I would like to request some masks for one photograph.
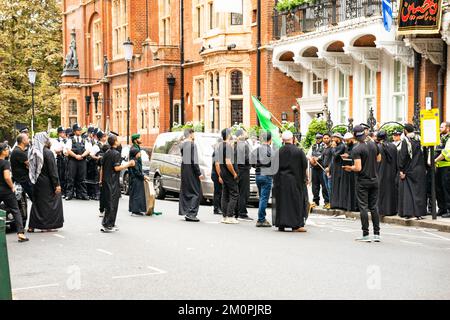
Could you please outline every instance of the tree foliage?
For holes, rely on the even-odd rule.
[[[304,150],[308,150],[311,147],[315,140],[316,134],[319,133],[323,134],[327,132],[326,121],[325,121],[321,119],[315,118],[310,122],[306,136],[303,140],[302,142],[302,146]]]
[[[28,79],[27,71],[32,65],[38,72],[35,88],[35,99],[36,131],[47,129],[48,118],[52,118],[54,124],[59,123],[60,115],[60,91],[59,87],[62,70],[62,25],[61,10],[56,0],[0,0],[0,136],[0,140],[11,139],[14,133],[15,122],[31,124],[31,86]]]

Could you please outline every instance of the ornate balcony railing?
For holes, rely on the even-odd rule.
[[[382,0],[316,0],[314,3],[302,5],[294,9],[287,12],[282,12],[274,11],[274,24],[273,35],[274,39],[279,39],[283,37],[289,37],[315,31],[324,28],[337,25],[343,22],[365,17],[382,16]]]

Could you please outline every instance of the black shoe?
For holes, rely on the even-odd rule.
[[[69,201],[73,200],[73,197],[68,197],[64,200]]]
[[[285,231],[285,228],[284,227],[280,227],[279,226],[278,231],[283,232]]]
[[[444,214],[443,213],[442,218],[450,218],[450,212]]]
[[[197,217],[193,217],[185,216],[185,220],[189,222],[198,222],[200,221]]]
[[[114,232],[114,229],[113,228],[103,227],[101,228],[101,232],[106,233],[110,233]]]
[[[81,198],[80,199],[80,200],[87,201],[91,200],[90,199],[90,198],[86,196]]]
[[[223,213],[219,211],[214,211],[214,215],[223,215]]]

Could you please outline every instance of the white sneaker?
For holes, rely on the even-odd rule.
[[[228,224],[229,223],[228,218],[229,217],[223,217],[221,223]]]
[[[234,217],[230,218],[229,219],[229,223],[232,224],[239,224],[239,221]]]

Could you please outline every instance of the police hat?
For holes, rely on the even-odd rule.
[[[102,131],[98,128],[95,128],[93,132],[94,136],[95,135],[100,131]]]
[[[320,133],[317,133],[315,137],[317,139],[322,139],[323,137],[324,136]]]
[[[333,134],[332,137],[338,138],[342,140],[344,139],[344,138],[340,132],[337,132]]]
[[[29,131],[28,127],[25,127],[23,128],[18,132],[23,133],[28,133]]]
[[[96,132],[96,135],[98,139],[101,139],[106,135],[100,130]]]
[[[72,128],[73,132],[80,131],[83,129],[77,124],[74,124]]]
[[[387,132],[383,130],[382,130],[378,132],[376,136],[378,140],[386,140],[387,138]]]
[[[65,130],[61,125],[59,128],[58,126],[57,132],[58,134],[66,131]]]
[[[73,133],[73,130],[71,128],[67,128],[65,131],[66,135],[69,135]]]
[[[95,128],[91,126],[92,127],[88,127],[87,132],[87,133],[91,134],[89,133],[94,133],[95,129]]]
[[[119,134],[115,132],[111,131],[110,130],[110,135],[120,136],[119,135]]]
[[[397,130],[392,134],[395,136],[403,135],[402,134],[402,132],[398,130]]]

